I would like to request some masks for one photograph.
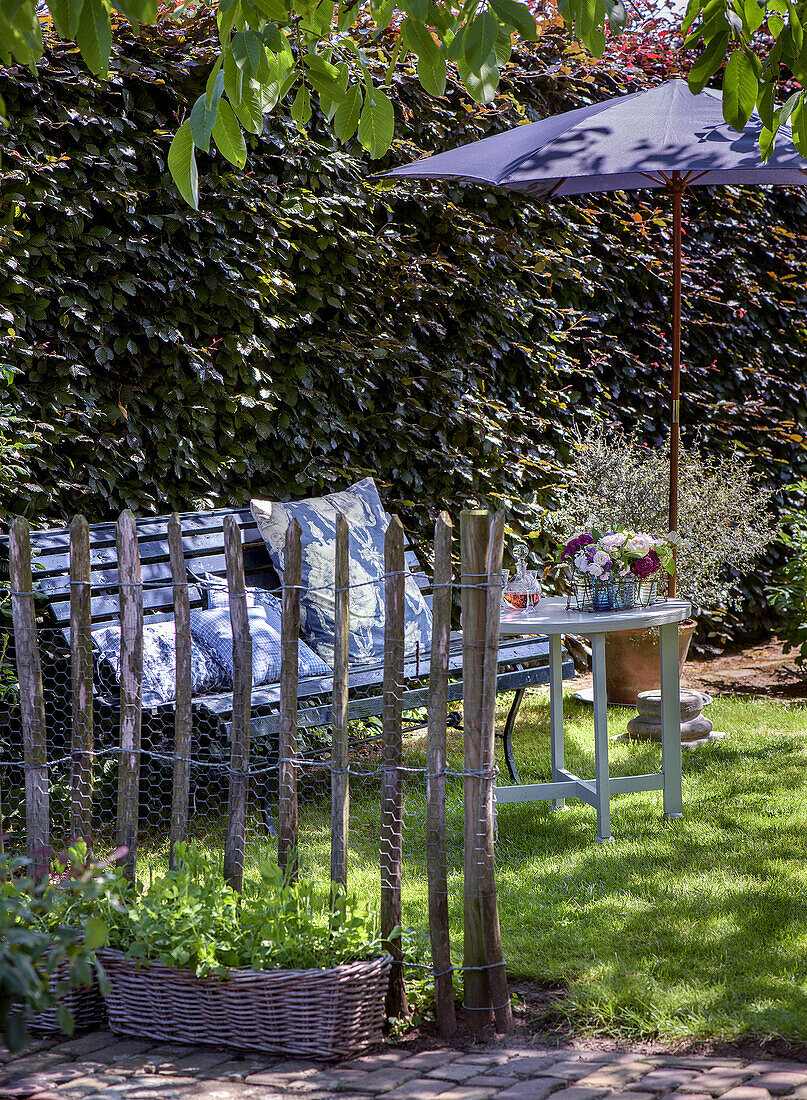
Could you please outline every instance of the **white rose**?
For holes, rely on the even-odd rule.
[[[594,553],[593,562],[599,566],[602,567],[609,563],[611,559],[609,554],[603,550],[598,550]]]
[[[651,536],[643,533],[638,533],[626,542],[626,550],[639,556],[644,558],[654,546],[654,541]]]
[[[598,578],[602,576],[604,571],[601,565],[594,562],[588,568],[589,574],[594,577]]]

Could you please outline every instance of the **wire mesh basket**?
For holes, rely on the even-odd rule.
[[[572,577],[567,599],[567,610],[575,610],[588,612],[605,612],[627,610],[637,607],[647,607],[663,598],[659,593],[659,586],[657,578],[640,579],[633,575],[596,578],[576,571]]]

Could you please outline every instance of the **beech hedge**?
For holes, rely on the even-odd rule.
[[[450,81],[444,98],[429,98],[406,71],[392,85],[400,137],[380,167],[355,144],[340,148],[316,122],[303,134],[286,113],[269,115],[243,175],[214,153],[204,161],[200,211],[190,211],[174,191],[165,165],[170,138],[215,56],[210,23],[162,24],[135,37],[121,28],[109,83],[90,76],[71,47],[51,41],[37,78],[22,69],[0,71],[10,126],[0,132],[0,440],[0,518],[21,512],[41,525],[82,512],[95,521],[129,506],[140,515],[245,502],[249,496],[299,496],[328,491],[371,473],[391,509],[400,511],[417,538],[428,539],[436,510],[480,502],[509,508],[514,531],[534,528],[562,488],[572,433],[596,414],[640,429],[652,445],[666,437],[671,234],[668,198],[657,192],[566,199],[541,206],[512,195],[463,185],[378,185],[367,177],[375,170],[642,85],[642,74],[612,61],[589,68],[551,23],[536,44],[519,49],[494,106],[482,109]],[[682,431],[716,453],[738,446],[779,491],[807,473],[807,202],[798,190],[696,189],[686,202]],[[747,580],[744,615],[712,632],[770,626],[760,578]]]

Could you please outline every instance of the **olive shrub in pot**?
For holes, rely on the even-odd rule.
[[[736,577],[753,570],[755,561],[777,532],[769,505],[771,491],[760,486],[750,462],[737,453],[714,458],[695,447],[681,450],[679,473],[679,518],[677,568],[678,596],[690,602],[695,616],[703,610],[718,611],[737,605]],[[669,453],[667,448],[651,448],[636,436],[599,425],[575,440],[567,484],[558,510],[547,515],[546,531],[564,541],[580,530],[633,530],[667,535],[669,500]],[[638,692],[659,688],[659,642],[657,630],[614,632],[606,638],[608,702],[635,703]],[[692,618],[679,626],[681,659],[683,665],[696,624]]]

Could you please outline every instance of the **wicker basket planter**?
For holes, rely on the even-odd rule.
[[[197,976],[190,970],[172,969],[154,961],[139,966],[114,949],[99,951],[110,984],[107,1003],[110,1028],[117,1033],[166,1041],[232,1046],[237,1048],[329,1058],[345,1057],[381,1039],[384,1003],[391,963],[390,956],[341,965],[327,970],[233,970],[227,979]]]
[[[68,990],[61,999],[61,1004],[70,1010],[74,1021],[75,1032],[106,1026],[106,1007],[96,980],[90,987],[81,986]],[[35,1015],[28,1024],[31,1030],[38,1033],[62,1033],[58,1020],[58,1006],[54,1006]],[[55,991],[57,983],[67,975],[67,967],[65,963],[60,963],[49,977],[49,984],[51,991]]]

